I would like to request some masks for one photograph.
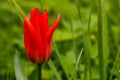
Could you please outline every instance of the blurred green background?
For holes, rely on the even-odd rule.
[[[51,60],[53,64],[50,62],[44,64],[42,72],[43,80],[58,80],[55,74],[61,78],[63,80],[67,80],[66,73],[69,77],[72,75],[76,62],[78,56],[82,48],[83,48],[83,52],[75,75],[74,76],[74,80],[85,80],[85,76],[85,74],[87,79],[86,80],[90,80],[90,75],[92,75],[92,80],[99,80],[99,71],[98,50],[98,38],[97,33],[98,35],[97,24],[97,13],[98,7],[97,0],[0,0],[0,80],[16,80],[15,78],[14,67],[14,58],[16,50],[17,50],[26,75],[29,79],[30,80],[36,80],[36,65],[30,62],[26,54],[23,41],[23,18],[26,16],[30,17],[29,16],[30,11],[35,8],[37,7],[41,12],[42,10],[42,6],[48,10],[49,14],[49,25],[50,27],[55,20],[56,20],[58,12],[59,13],[61,14],[61,22],[59,26],[55,32],[53,37],[54,43],[52,56]],[[119,50],[120,44],[120,0],[102,0],[102,8],[103,36],[103,46],[104,60],[106,75],[106,80],[110,79],[111,72],[112,74],[112,80],[120,80],[120,54]],[[58,49],[59,55],[59,57],[56,53]],[[54,70],[54,68],[57,72],[56,74]],[[80,14],[79,16],[79,12],[80,10]]]

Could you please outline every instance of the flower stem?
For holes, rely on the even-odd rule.
[[[38,64],[38,80],[42,80],[42,64]]]

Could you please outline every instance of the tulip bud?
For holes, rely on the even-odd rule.
[[[34,63],[43,63],[49,60],[51,56],[52,46],[52,37],[55,30],[60,22],[60,14],[58,14],[58,18],[57,19],[53,24],[51,28],[49,28],[48,23],[48,13],[46,9],[45,9],[43,13],[40,13],[38,9],[36,8],[32,10],[30,14],[30,21],[26,16],[24,19],[24,43],[27,54],[30,60]]]

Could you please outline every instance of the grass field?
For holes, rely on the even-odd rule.
[[[52,46],[52,56],[50,60],[46,63],[43,64],[42,71],[42,80],[120,80],[120,0],[0,0],[0,80],[37,80],[37,65],[32,63],[28,58],[28,57],[25,50],[23,39],[24,30],[23,24],[23,20],[25,16],[30,17],[30,11],[35,8],[38,8],[41,12],[44,8],[48,10],[49,18],[49,26],[51,26],[56,19],[59,12],[61,16],[61,20],[59,25],[54,34],[52,41],[53,41]]]

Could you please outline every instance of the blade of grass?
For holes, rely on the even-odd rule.
[[[119,46],[118,50],[115,60],[111,73],[110,78],[109,80],[112,80],[113,73],[115,69],[115,67],[117,64],[117,60],[119,59],[120,55],[120,48]],[[119,80],[119,79],[118,78],[118,80]]]
[[[74,53],[76,53],[76,43],[74,37],[74,33],[72,21],[71,19],[70,21],[71,33],[72,36],[73,48]]]
[[[18,54],[17,50],[15,55],[14,62],[14,68],[16,79],[17,80],[28,80],[26,76],[25,75],[23,68],[20,62],[20,60],[18,56]]]
[[[23,20],[23,17],[20,13],[16,11],[16,9],[11,0],[8,0],[8,2],[10,6],[11,10],[13,13],[14,14],[18,16],[22,23]]]
[[[45,0],[39,0],[40,2],[41,7],[41,11],[42,13],[44,9],[43,5],[43,1]]]
[[[70,19],[70,25],[72,38],[73,50],[74,56],[75,54],[75,58],[77,61],[77,53],[76,48],[77,50],[76,45],[76,44],[74,36],[74,32],[73,28],[72,19]],[[75,75],[74,80],[76,80],[77,76],[76,77]],[[71,75],[72,75],[72,74],[71,73]],[[77,74],[76,73],[76,75],[77,75]]]
[[[87,56],[88,63],[89,73],[90,80],[92,80],[92,69],[91,64],[90,60],[91,62],[90,57],[90,46],[89,48],[90,44],[90,40],[89,38],[90,32],[90,26],[92,13],[93,3],[91,3],[90,11],[89,15],[88,26],[88,33],[86,37],[87,42],[86,40],[86,46],[88,55]]]
[[[60,54],[57,47],[55,42],[53,40],[53,46],[56,52],[56,56],[57,56],[62,68],[66,76],[67,80],[69,79],[69,77],[66,70],[62,61],[60,58]]]
[[[9,0],[9,2],[13,4],[15,6],[16,10],[20,11],[19,12],[22,16],[23,17],[27,15],[25,13],[19,5],[15,0]]]
[[[109,10],[107,10],[107,14],[116,25],[119,25],[119,20],[117,20],[116,15],[112,15],[114,14]]]
[[[78,10],[79,20],[80,20],[80,22],[82,24],[82,33],[83,33],[83,44],[84,44],[84,49],[85,49],[85,69],[84,70],[85,70],[85,73],[84,73],[84,80],[87,80],[87,71],[89,69],[89,77],[90,77],[90,80],[92,80],[92,70],[91,70],[91,64],[90,64],[90,51],[89,51],[89,47],[88,46],[89,46],[89,43],[88,43],[89,42],[88,35],[87,36],[85,35],[85,31],[84,31],[84,24],[83,24],[83,20],[82,21],[81,12],[80,11],[79,5],[76,4],[77,10]],[[88,22],[88,33],[90,31],[90,20],[91,20],[90,18],[91,18],[91,13],[92,11],[90,11],[89,22]],[[92,7],[91,8],[92,8]],[[92,10],[92,9],[91,9]]]
[[[88,37],[90,33],[90,28],[91,18],[92,14],[93,4],[91,3],[90,11],[89,15],[88,24]]]
[[[7,80],[9,80],[9,73],[7,73]]]
[[[57,80],[62,80],[58,72],[57,71],[57,70],[52,60],[49,60],[48,64],[55,76]]]
[[[119,9],[120,7],[120,0],[118,1]]]
[[[104,76],[105,80],[106,80],[107,76],[107,73],[106,75],[107,72],[106,73],[108,63],[109,47],[108,42],[108,27],[107,23],[108,25],[107,20],[107,19],[106,15],[107,17],[106,12],[106,8],[107,0],[104,0],[102,3],[102,8],[101,6],[102,10],[101,8],[102,12],[101,11],[102,15],[102,18],[103,16],[102,21],[102,37],[103,43],[102,41],[103,47],[103,57],[104,63],[103,61],[104,67]]]
[[[83,50],[83,48],[82,48],[79,55],[74,69],[71,77],[69,80],[72,80],[75,73],[77,69],[78,65],[80,62],[81,57]]]
[[[80,9],[78,4],[76,4],[76,7],[77,9],[80,22],[82,25],[82,31],[83,37],[83,41],[85,41],[85,36],[84,27],[84,23],[83,25],[81,14]],[[84,80],[88,80],[86,79],[87,77],[87,60],[86,60],[85,60],[85,65],[84,74]],[[83,42],[84,46],[84,50],[85,48],[85,52],[86,50],[85,44],[87,44]],[[86,59],[87,59],[87,57],[86,51],[85,53],[85,59]]]
[[[99,68],[100,76],[100,80],[105,80],[105,73],[104,62],[103,58],[104,60],[103,55],[103,36],[102,38],[103,32],[102,21],[102,17],[101,4],[101,0],[98,0],[98,50],[99,64]]]

